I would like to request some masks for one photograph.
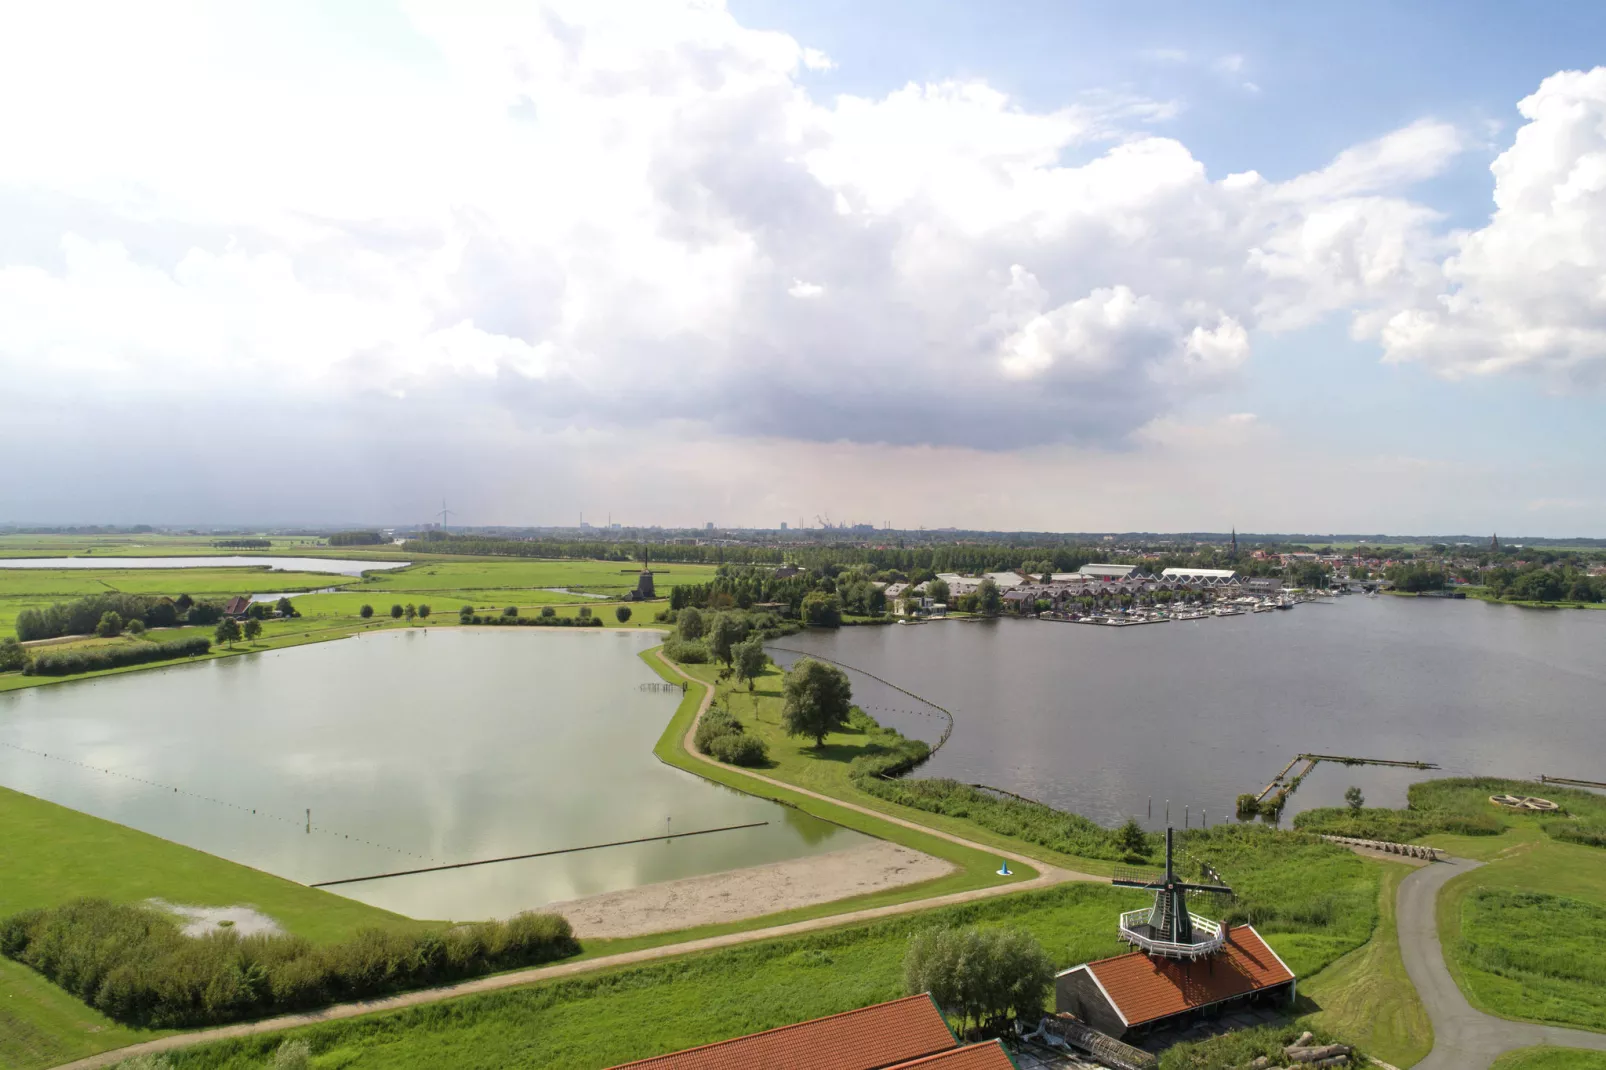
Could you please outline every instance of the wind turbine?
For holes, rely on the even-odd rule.
[[[441,527],[443,531],[447,529],[449,517],[456,514],[447,508],[445,499],[443,497],[442,504],[442,508],[437,515],[441,516]]]

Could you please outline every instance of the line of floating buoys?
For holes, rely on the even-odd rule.
[[[59,755],[53,756],[48,753],[11,743],[0,742],[0,746],[17,751],[80,767],[87,770],[171,791],[199,800],[288,823],[301,824],[276,814],[259,814],[257,808],[251,808],[184,790],[172,785],[163,784],[134,775],[118,772],[108,768],[92,766],[84,762]],[[358,836],[358,841],[377,848],[433,862],[435,857],[363,839]],[[349,834],[339,834],[325,828],[316,828],[319,833],[344,836],[348,840],[352,838]],[[308,826],[308,832],[314,831],[314,827]]]

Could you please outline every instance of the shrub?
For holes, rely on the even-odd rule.
[[[142,635],[146,629],[145,623],[138,618],[136,618],[129,622],[124,630],[131,635]]]
[[[543,607],[540,611],[540,617],[550,619],[556,616],[556,609],[552,606],[548,605]]]
[[[96,648],[41,654],[24,670],[32,675],[61,676],[118,668],[157,661],[196,656],[209,652],[212,642],[202,636],[165,642]]]
[[[29,666],[30,656],[27,650],[14,638],[8,638],[0,642],[0,672],[23,671]]]
[[[401,604],[393,604],[390,610],[390,615],[392,619],[400,619],[403,615],[405,611],[404,608]]]
[[[418,616],[421,618],[428,618],[431,613],[431,607],[427,604],[420,604],[417,608]]]
[[[148,909],[85,898],[48,910],[29,911],[0,921],[0,953],[29,966],[109,1017],[128,1023],[157,1028],[188,1027],[280,1013],[337,1000],[362,999],[402,989],[545,962],[575,954],[579,949],[567,921],[555,915],[521,914],[505,922],[487,922],[440,931],[405,932],[365,929],[340,944],[316,946],[296,937],[242,937],[228,929],[195,939],[183,936],[169,917]]]
[[[581,606],[577,612],[578,617],[581,619],[588,619],[592,617],[592,609],[588,606]]]
[[[359,614],[362,619],[370,619],[374,614],[374,608],[370,604],[365,604],[360,607]]]
[[[745,733],[719,735],[711,741],[708,751],[713,757],[725,763],[749,767],[763,765],[768,761],[767,747],[761,740]]]
[[[711,753],[710,746],[713,739],[721,735],[742,733],[745,729],[724,707],[713,707],[704,713],[699,721],[694,737],[694,745],[700,752]]]
[[[709,655],[705,646],[699,642],[671,638],[666,641],[663,648],[664,656],[672,661],[684,664],[701,664],[709,662]]]
[[[631,619],[632,611],[629,606],[621,605],[616,608],[615,613],[616,620],[621,623],[626,623]]]
[[[509,618],[516,618],[519,614],[518,606],[505,606],[502,611],[502,616]]]
[[[121,615],[113,610],[108,610],[102,616],[97,625],[95,635],[106,638],[118,636],[123,631],[123,621]]]

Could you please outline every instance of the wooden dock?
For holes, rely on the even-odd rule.
[[[1568,786],[1598,789],[1606,790],[1606,782],[1541,775],[1539,779],[1543,783],[1556,784]]]
[[[1256,803],[1262,802],[1276,790],[1286,785],[1290,793],[1318,764],[1325,761],[1349,766],[1362,765],[1409,768],[1427,770],[1440,768],[1436,764],[1412,760],[1398,760],[1306,753],[1302,753],[1295,756],[1271,782],[1256,797]],[[1289,780],[1284,781],[1289,772],[1300,761],[1308,762],[1305,768]]]

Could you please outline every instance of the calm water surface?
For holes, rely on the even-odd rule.
[[[296,880],[310,882],[659,835],[767,820],[765,827],[346,886],[339,893],[417,917],[459,919],[507,915],[556,900],[807,855],[866,842],[863,836],[719,786],[662,764],[650,752],[681,697],[639,688],[658,679],[636,655],[660,640],[648,633],[415,629],[0,695],[0,784]]]
[[[0,559],[0,569],[148,569],[181,568],[264,567],[271,571],[290,571],[358,575],[367,570],[387,570],[405,567],[410,561],[363,561],[328,558],[248,556],[232,555],[203,557],[85,557]]]
[[[921,774],[998,786],[1111,824],[1133,814],[1161,826],[1166,799],[1179,827],[1187,804],[1194,822],[1204,808],[1213,823],[1230,815],[1238,793],[1261,790],[1294,754],[1302,751],[1437,762],[1442,773],[1322,765],[1302,784],[1289,810],[1342,803],[1343,790],[1355,783],[1374,805],[1402,805],[1409,782],[1429,776],[1477,774],[1606,778],[1606,611],[1529,610],[1474,601],[1351,597],[1330,604],[1305,604],[1286,612],[1118,629],[1038,621],[853,628],[787,637],[778,645],[813,651],[894,682],[951,710],[957,723],[951,739]],[[885,721],[930,741],[941,724],[908,698],[854,674],[855,694]]]

